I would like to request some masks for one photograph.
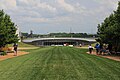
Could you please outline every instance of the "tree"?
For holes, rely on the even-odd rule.
[[[17,30],[14,23],[12,22],[9,15],[5,14],[3,10],[0,10],[0,47],[2,47],[6,45],[7,44],[15,43],[18,42],[18,38],[16,34],[16,30]]]
[[[113,44],[116,48],[116,50],[119,50],[120,49],[119,45],[120,47],[120,1],[118,4],[118,7],[116,11],[115,10],[113,14],[112,14],[104,20],[104,22],[100,24],[98,24],[98,33],[97,31],[98,37],[99,35],[98,41],[102,43]]]

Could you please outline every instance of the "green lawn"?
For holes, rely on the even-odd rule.
[[[67,47],[50,47],[46,48],[42,48],[33,50],[29,50],[30,52],[30,54],[25,55],[10,59],[5,60],[0,62],[0,80],[120,80],[120,62],[114,61],[109,59],[98,57],[93,55],[85,54],[87,50],[85,49],[79,49]]]

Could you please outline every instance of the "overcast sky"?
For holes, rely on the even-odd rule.
[[[71,32],[75,32],[80,33],[84,32],[87,33],[96,33],[97,29],[97,24],[101,23],[105,18],[106,17],[108,16],[117,8],[119,0],[0,0],[0,9],[4,9],[4,10],[7,14],[11,16],[12,21],[16,23],[19,27],[20,31],[25,32],[30,32],[30,30],[33,30],[34,33],[40,34],[44,34],[54,32],[70,32],[70,28],[71,30]]]

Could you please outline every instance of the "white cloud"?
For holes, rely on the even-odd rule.
[[[28,4],[30,2],[27,0],[18,0],[18,1],[23,3]]]
[[[39,8],[48,9],[49,11],[56,12],[56,8],[55,8],[51,6],[46,3],[38,3],[36,6]]]
[[[56,18],[49,19],[49,22],[54,23],[58,23],[56,24],[60,23],[59,24],[68,22],[72,21],[71,17],[70,16],[66,16],[62,17],[63,16],[57,16],[59,17],[54,17]]]
[[[74,6],[71,5],[65,2],[65,0],[58,0],[59,5],[65,9],[66,10],[70,12],[73,12],[75,10]]]
[[[37,10],[41,9],[48,10],[52,12],[56,12],[56,8],[54,7],[53,7],[45,2],[41,2],[40,0],[33,1],[35,0],[17,0],[22,4],[20,5],[24,4],[24,6],[26,6],[30,8],[31,7],[32,8],[39,9]]]
[[[107,8],[113,7],[115,10],[117,6],[116,4],[118,3],[118,0],[110,1],[112,0],[94,0],[92,1],[98,2],[101,6],[105,6]]]
[[[110,16],[108,15],[114,11],[112,10],[116,10],[118,0],[113,0],[115,1],[109,0],[0,0],[0,9],[4,9],[7,14],[11,16],[12,19],[16,24],[21,25],[21,30],[28,29],[25,27],[30,27],[24,25],[30,25],[34,30],[34,25],[38,26],[45,26],[49,31],[49,29],[53,31],[56,29],[51,29],[51,27],[53,27],[59,29],[60,26],[61,28],[61,30],[65,28],[70,26],[74,28],[72,29],[76,29],[76,31],[86,30],[88,28],[89,30],[92,26],[94,30],[95,31],[97,24],[101,22],[106,16]],[[41,31],[44,32],[46,31]],[[39,33],[39,30],[38,31]]]
[[[76,9],[75,13],[85,15],[88,11],[86,7],[84,6],[82,6],[78,3],[77,2],[75,7]]]
[[[47,22],[49,20],[45,18],[35,18],[27,17],[24,19],[30,20],[27,22],[38,23]]]
[[[16,0],[1,0],[0,3],[0,8],[3,9],[12,9],[16,8]]]

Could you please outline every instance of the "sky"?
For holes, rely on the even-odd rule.
[[[117,9],[118,3],[119,0],[0,0],[0,9],[3,9],[5,12],[6,13],[11,16],[12,21],[18,26],[21,32],[25,32],[29,33],[31,29],[35,34],[44,34],[60,32],[65,32],[70,33],[68,32],[77,33],[92,33],[92,34],[97,32],[97,25],[99,24],[115,10]]]

